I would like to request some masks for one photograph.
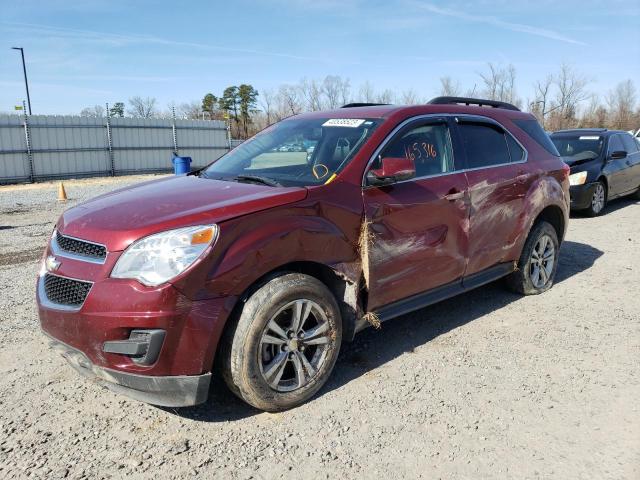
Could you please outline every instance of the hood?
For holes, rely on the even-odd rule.
[[[596,160],[600,157],[598,156],[594,157],[593,155],[588,152],[581,152],[583,153],[573,156],[562,156],[561,158],[563,162],[570,166],[573,166],[582,164]]]
[[[274,187],[252,184],[205,179],[194,176],[181,176],[156,180],[117,190],[97,197],[64,212],[58,223],[58,229],[63,234],[104,244],[111,251],[123,250],[132,242],[147,235],[174,228],[195,224],[218,223],[231,218],[302,200],[308,195],[306,188],[290,187]]]

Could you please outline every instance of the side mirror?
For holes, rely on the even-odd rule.
[[[627,153],[626,151],[615,151],[611,153],[610,158],[612,160],[622,159],[626,158],[628,154]]]
[[[406,157],[385,157],[380,159],[380,168],[372,169],[367,173],[367,180],[370,185],[385,185],[399,181],[406,180],[415,177],[416,173],[414,162]]]

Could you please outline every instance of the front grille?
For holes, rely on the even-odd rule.
[[[90,282],[80,281],[49,274],[45,274],[44,281],[44,288],[47,299],[51,302],[62,305],[74,306],[78,307],[82,305],[92,285]]]
[[[61,250],[71,253],[96,259],[104,259],[106,256],[106,248],[103,246],[73,238],[62,235],[60,232],[56,232],[56,243]]]

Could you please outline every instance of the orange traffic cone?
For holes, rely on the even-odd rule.
[[[60,182],[58,188],[58,201],[61,202],[66,202],[67,200],[67,195],[64,186],[62,182]]]

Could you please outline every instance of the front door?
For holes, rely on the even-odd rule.
[[[461,280],[466,265],[468,212],[466,177],[454,158],[448,121],[443,118],[430,118],[413,121],[400,130],[383,146],[377,159],[388,157],[406,157],[414,161],[416,170],[415,178],[383,186],[364,186],[363,196],[368,244],[365,273],[369,290],[369,302],[367,307],[370,311],[393,302],[445,284]],[[371,168],[377,167],[375,161]]]

